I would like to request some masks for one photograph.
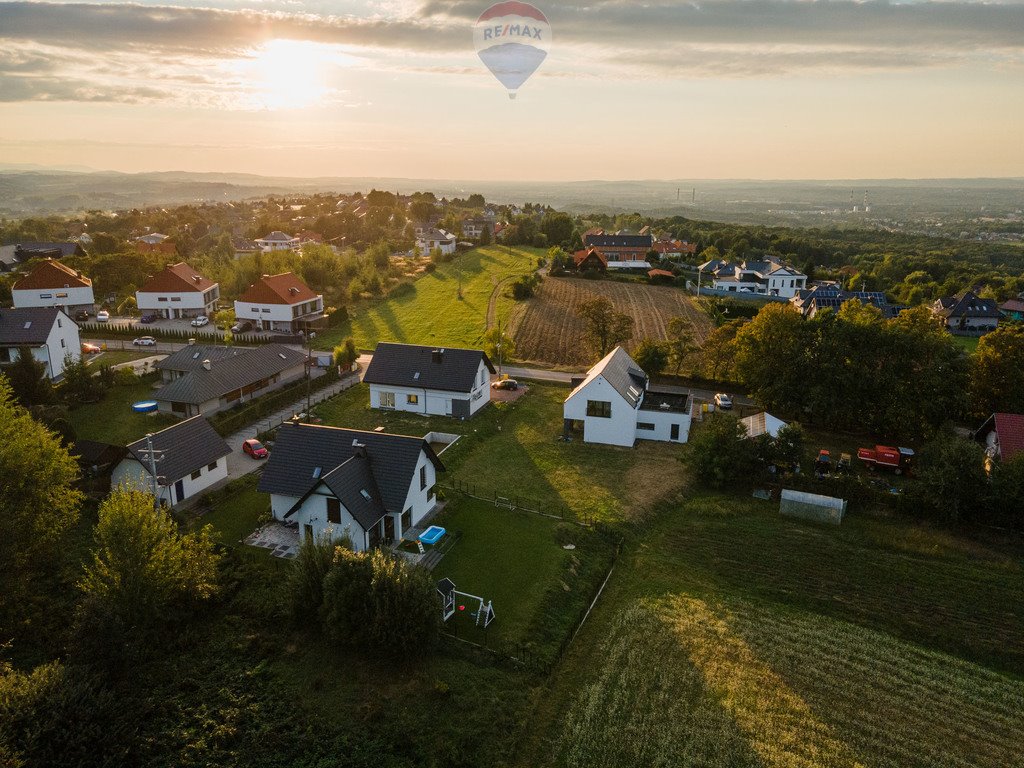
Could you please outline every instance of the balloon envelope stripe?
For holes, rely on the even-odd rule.
[[[503,2],[493,5],[482,13],[478,21],[482,22],[490,20],[497,17],[514,15],[526,17],[538,20],[547,23],[547,18],[540,10],[533,6],[526,3],[513,1],[507,2]]]

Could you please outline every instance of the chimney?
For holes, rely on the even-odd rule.
[[[202,365],[205,370],[210,371],[211,369],[211,362],[209,359],[205,359],[202,361]]]
[[[444,349],[433,349],[431,355],[432,353],[432,362],[436,364],[441,364],[443,361]]]

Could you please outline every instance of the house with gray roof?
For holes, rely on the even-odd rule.
[[[147,492],[153,492],[153,479],[150,449],[155,463],[158,498],[171,507],[201,493],[215,484],[227,478],[227,456],[232,452],[229,446],[203,417],[195,416],[167,428],[128,445],[126,456],[112,469],[111,487],[124,486]]]
[[[270,494],[272,515],[277,521],[298,523],[303,540],[327,538],[337,540],[347,537],[358,552],[402,538],[431,514],[437,505],[434,489],[438,472],[445,471],[441,462],[425,438],[287,422],[280,429],[258,485],[259,491]]]
[[[651,388],[648,376],[619,345],[593,367],[582,381],[574,382],[574,389],[563,405],[564,428],[567,435],[582,427],[584,442],[632,447],[638,439],[683,443],[687,442],[691,421],[689,396]]]
[[[160,411],[183,417],[212,414],[248,401],[304,378],[306,370],[306,354],[282,344],[269,344],[257,348],[241,349],[223,347],[213,348],[202,345],[189,345],[158,365],[167,383],[154,396]]]
[[[66,360],[77,361],[81,356],[81,345],[78,326],[62,309],[55,307],[28,307],[13,309],[0,309],[0,369],[17,361],[21,350],[28,349],[34,358],[45,365],[47,376],[52,380],[58,380],[62,377]]]
[[[1002,315],[995,299],[981,298],[976,291],[967,289],[953,296],[939,298],[934,303],[932,309],[933,315],[941,321],[950,333],[957,335],[980,335],[996,329]]]
[[[370,404],[373,409],[398,410],[427,415],[444,415],[469,419],[490,401],[490,374],[495,373],[495,368],[486,354],[480,350],[448,348],[382,342],[377,345],[363,378],[370,388]]]
[[[807,288],[807,276],[771,255],[760,261],[745,261],[735,264],[719,259],[712,260],[703,264],[698,268],[701,275],[710,275],[713,289],[727,292],[755,294],[791,298]]]

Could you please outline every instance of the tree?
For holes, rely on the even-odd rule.
[[[666,344],[649,338],[644,338],[635,349],[632,357],[642,370],[650,376],[658,376],[668,364],[669,352]]]
[[[1024,379],[1021,374],[1024,369],[1024,326],[1006,324],[981,337],[971,365],[970,380],[970,409],[976,417],[985,417],[994,412],[1024,413]]]
[[[5,371],[14,394],[21,404],[27,407],[52,404],[55,398],[52,385],[46,371],[46,365],[33,357],[31,349],[24,347],[18,349],[16,361],[10,366]]]
[[[1019,530],[1024,527],[1024,452],[994,465],[992,472],[992,507],[996,512],[994,522],[1015,527]]]
[[[706,418],[690,437],[690,449],[687,460],[698,482],[709,487],[719,489],[736,482],[746,482],[755,464],[755,443],[747,438],[746,429],[736,416],[717,411]]]
[[[511,337],[500,328],[500,326],[496,326],[487,330],[484,336],[484,350],[488,357],[495,363],[506,363],[513,359],[515,352],[515,346]]]
[[[585,337],[597,358],[602,358],[617,345],[626,341],[631,337],[633,328],[633,318],[627,314],[616,311],[611,301],[603,297],[599,297],[582,302],[577,309],[577,315],[583,320]]]
[[[550,212],[545,214],[541,221],[540,232],[546,235],[549,244],[562,246],[568,244],[571,239],[574,228],[572,219],[567,213],[555,212]]]
[[[79,474],[77,464],[56,436],[32,418],[26,409],[14,403],[11,387],[4,376],[0,374],[0,564],[0,612],[5,613],[29,588],[32,575],[46,568],[50,559],[59,551],[59,544],[78,518],[82,495],[74,486]]]
[[[665,343],[668,356],[667,364],[672,368],[674,374],[678,376],[682,366],[687,358],[697,347],[694,342],[692,324],[686,319],[682,317],[674,317],[669,320],[667,328],[667,339]]]
[[[776,464],[783,467],[795,469],[801,465],[804,456],[805,436],[803,428],[797,423],[793,422],[781,427],[774,441],[773,457]]]
[[[188,608],[209,598],[216,592],[216,568],[219,557],[213,551],[210,525],[194,533],[180,534],[172,517],[163,510],[154,510],[151,494],[120,486],[100,505],[97,524],[94,532],[96,547],[79,584],[86,597],[80,615],[80,628],[85,636],[95,638],[95,647],[122,634],[138,641]]]
[[[484,196],[478,193],[475,193],[468,196],[466,203],[469,208],[480,209],[484,208],[486,204]]]
[[[137,312],[137,301],[135,296],[128,296],[118,304],[116,311],[118,315],[128,317],[134,316]]]
[[[351,370],[352,366],[358,358],[358,354],[352,337],[347,337],[341,345],[335,347],[333,351],[333,361],[335,365],[346,371]]]
[[[61,392],[65,401],[69,403],[86,403],[101,400],[104,394],[104,389],[99,378],[93,376],[91,371],[84,359],[72,360],[69,355],[65,360]]]
[[[480,246],[485,246],[490,245],[493,241],[491,227],[488,225],[483,226],[478,242]]]
[[[984,451],[978,443],[944,431],[924,446],[918,458],[917,482],[912,486],[912,495],[936,517],[947,522],[959,522],[976,515],[986,506],[988,483],[984,468]]]
[[[323,602],[324,581],[334,561],[336,548],[340,546],[351,549],[351,541],[335,543],[327,536],[320,537],[307,537],[301,545],[297,556],[291,563],[287,577],[288,591],[291,597],[293,618],[298,622],[304,622],[310,619],[317,619]]]

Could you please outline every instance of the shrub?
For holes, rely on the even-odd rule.
[[[316,620],[324,599],[324,582],[334,560],[336,547],[341,546],[351,548],[350,541],[336,545],[327,536],[317,539],[304,541],[295,560],[291,563],[287,578],[288,592],[291,599],[292,616],[298,623],[310,619]]]
[[[708,416],[691,437],[688,461],[699,483],[712,488],[722,488],[737,482],[748,482],[755,460],[755,444],[747,438],[746,429],[734,415],[717,412]]]
[[[413,295],[417,292],[414,284],[409,282],[400,282],[388,291],[388,298],[400,298],[400,297]]]
[[[429,274],[436,272],[437,266],[434,262],[430,262],[425,265],[424,271]]]

